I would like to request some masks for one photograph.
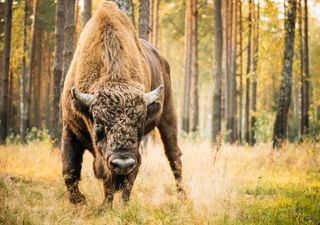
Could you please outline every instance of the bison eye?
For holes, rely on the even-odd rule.
[[[99,140],[103,139],[104,135],[104,126],[100,124],[96,124],[95,123],[94,128],[96,134],[96,138]]]

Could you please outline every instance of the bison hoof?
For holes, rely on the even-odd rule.
[[[84,204],[86,202],[85,197],[82,193],[78,192],[80,193],[72,194],[70,194],[69,197],[69,201],[74,204]]]

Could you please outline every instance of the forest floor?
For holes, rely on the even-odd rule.
[[[51,147],[49,142],[41,142],[25,146],[13,145],[0,147],[0,224],[180,224],[320,224],[320,145],[289,145],[280,151],[273,151],[269,145],[260,145],[253,148],[223,145],[214,166],[212,150],[207,142],[193,143],[186,141],[180,145],[183,152],[183,166],[184,184],[187,191],[188,199],[185,203],[178,200],[175,190],[174,180],[168,164],[160,144],[150,145],[143,157],[143,162],[132,192],[131,200],[128,206],[121,205],[120,195],[116,195],[112,210],[101,205],[103,198],[102,184],[94,177],[92,167],[92,157],[89,153],[85,154],[80,188],[87,198],[87,205],[81,206],[75,206],[69,203],[67,194],[61,174],[61,165],[59,151]]]

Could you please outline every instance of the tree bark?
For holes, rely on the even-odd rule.
[[[154,46],[154,47],[158,48],[158,34],[159,18],[159,10],[160,0],[154,0],[153,5],[153,18],[152,37],[152,43]]]
[[[194,132],[198,130],[199,128],[199,89],[198,85],[199,87],[198,60],[198,2],[197,0],[193,0],[192,7],[192,31],[191,35],[192,35],[191,39],[192,43],[192,50],[191,55],[192,59],[191,70],[191,124],[191,131]]]
[[[212,128],[212,140],[215,144],[217,137],[221,131],[221,107],[222,101],[221,97],[222,93],[222,84],[221,80],[222,72],[222,56],[223,36],[222,17],[221,12],[222,8],[222,4],[221,0],[214,0],[214,14],[215,36],[215,46],[214,69],[215,67],[214,74],[214,82],[213,105]]]
[[[78,21],[79,5],[79,0],[75,0],[74,13],[74,41],[73,46],[74,50],[76,47],[78,36],[77,38],[78,28]]]
[[[280,148],[287,137],[288,113],[290,104],[292,84],[292,67],[294,51],[295,27],[296,13],[296,9],[297,5],[296,0],[288,0],[287,16],[285,19],[285,40],[283,56],[282,79],[281,81],[280,94],[275,122],[274,124],[273,141],[273,148]]]
[[[131,20],[133,24],[134,22],[133,5],[133,4],[132,0],[111,0],[116,3],[121,11],[123,11]]]
[[[245,104],[245,119],[244,123],[245,133],[245,139],[246,143],[249,143],[250,141],[249,123],[249,119],[250,99],[250,83],[251,63],[251,49],[252,29],[252,0],[249,0],[249,4],[248,21],[248,35],[247,54],[247,59],[246,78],[246,91],[245,96],[246,99]]]
[[[27,114],[26,112],[27,118],[27,129],[30,128],[31,124],[31,111],[32,95],[33,77],[35,62],[34,64],[35,58],[35,46],[37,23],[38,0],[34,0],[33,5],[33,16],[31,28],[31,34],[29,52],[29,65],[27,71],[26,94],[27,98],[26,102],[26,106]]]
[[[62,0],[58,0],[56,5],[55,28],[55,40],[54,55],[53,78],[53,94],[51,104],[52,108],[51,121],[51,135],[53,140],[57,141],[60,136],[60,131],[61,133],[60,126],[60,102],[61,86],[61,82],[63,75],[63,40],[65,39],[64,35],[65,13],[66,1]]]
[[[84,5],[83,20],[83,24],[85,27],[85,25],[90,19],[92,15],[92,0],[84,0]]]
[[[256,143],[255,134],[256,113],[257,95],[257,68],[258,64],[259,44],[259,30],[260,10],[260,5],[259,0],[258,0],[257,5],[257,13],[254,9],[255,19],[254,45],[252,64],[252,91],[252,95],[251,100],[252,98],[251,107],[252,114],[251,117],[251,125],[250,132],[251,130],[250,145],[252,146]]]
[[[34,89],[34,123],[35,127],[40,128],[41,128],[41,98],[42,94],[41,87],[41,74],[42,66],[41,66],[43,62],[42,55],[42,32],[39,28],[36,37],[37,35],[37,43],[38,55],[37,60],[37,69],[34,74],[35,81],[34,84],[35,84]]]
[[[305,133],[304,114],[305,111],[304,106],[305,106],[304,101],[304,73],[304,59],[303,52],[304,54],[303,43],[302,24],[303,17],[302,10],[302,0],[298,0],[298,11],[299,15],[298,20],[298,26],[299,46],[299,54],[300,74],[300,81],[301,85],[300,90],[300,138],[301,142]]]
[[[150,0],[140,0],[139,3],[139,24],[138,28],[139,32],[139,37],[145,40],[149,41],[150,25]]]
[[[230,136],[230,143],[234,143],[236,141],[237,137],[237,124],[236,120],[237,110],[236,88],[237,62],[237,20],[238,0],[232,0],[232,9],[231,7],[232,14],[231,19],[232,17],[231,26],[231,34],[230,55],[230,62],[231,66],[230,77],[230,84],[229,91],[230,89],[229,111],[229,118],[227,122],[227,126],[229,131],[231,131]]]
[[[243,30],[242,23],[242,0],[239,0],[239,40],[240,57],[240,61],[239,84],[239,129],[238,134],[239,142],[242,143],[242,133],[243,125],[242,127],[243,109],[243,36],[242,34]]]
[[[21,69],[20,76],[20,135],[21,141],[22,143],[26,143],[26,138],[27,120],[26,99],[26,70],[26,58],[27,48],[26,44],[27,38],[27,32],[26,27],[27,27],[28,7],[28,2],[29,1],[25,0],[23,26],[22,48],[22,50]]]
[[[308,1],[304,0],[304,47],[303,62],[304,68],[303,66],[304,72],[304,81],[303,85],[304,93],[304,99],[303,101],[304,105],[303,110],[304,108],[303,115],[303,120],[304,128],[305,132],[308,132],[309,124],[309,114],[308,114],[310,106],[309,92],[310,92],[310,84],[309,63],[309,41],[308,36],[309,38],[308,29]]]
[[[0,118],[0,144],[5,144],[5,140],[7,135],[8,126],[7,128],[8,111],[7,113],[8,107],[8,83],[10,68],[11,39],[12,21],[12,5],[13,1],[11,0],[7,0],[5,3],[5,36],[4,51],[3,70],[1,87]]]
[[[73,49],[74,31],[75,27],[74,26],[74,20],[75,4],[75,0],[69,0],[65,2],[65,6],[64,35],[65,35],[64,39],[63,60],[63,76],[61,82],[61,87],[63,86],[64,80],[72,60],[73,54]]]
[[[192,23],[191,19],[192,15],[192,0],[187,0],[186,4],[185,23],[185,57],[184,62],[185,60],[184,71],[185,75],[184,86],[183,108],[182,125],[182,130],[187,133],[189,133],[190,129],[190,101],[191,73],[191,52],[192,42],[191,37],[192,27]]]
[[[230,31],[229,26],[230,28],[230,21],[229,23],[230,17],[229,9],[230,7],[230,0],[225,0],[224,3],[224,16],[223,14],[224,22],[224,36],[223,34],[224,40],[224,116],[225,120],[228,120],[229,116],[229,110],[230,112],[229,106],[230,96],[229,92],[230,82],[230,67],[229,58],[230,60],[229,53],[229,47]]]

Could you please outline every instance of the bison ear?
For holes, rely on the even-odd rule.
[[[90,94],[83,93],[75,89],[77,88],[73,87],[72,86],[71,93],[71,94],[73,101],[72,101],[74,106],[76,110],[85,115],[89,116],[89,109],[91,105],[94,100],[94,96]]]
[[[147,118],[149,119],[156,115],[159,111],[160,113],[161,107],[161,103],[159,101],[155,101],[157,102],[154,102],[148,105],[147,110]]]

